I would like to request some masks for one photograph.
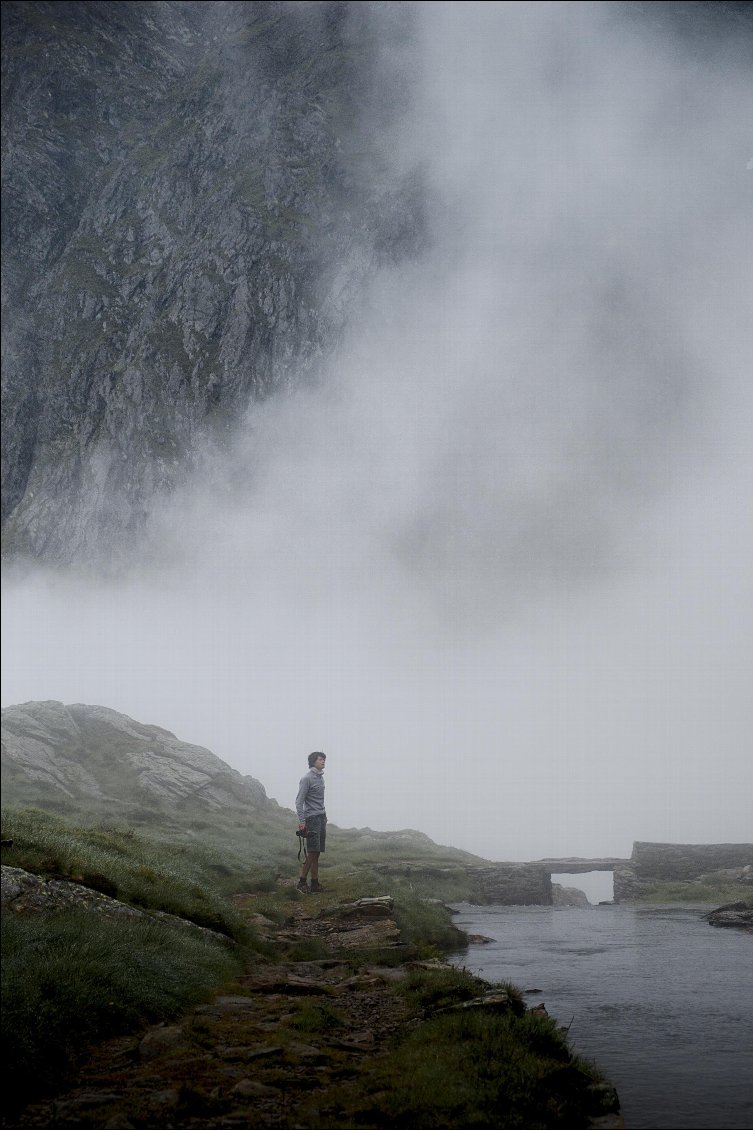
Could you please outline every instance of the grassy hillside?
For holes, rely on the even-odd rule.
[[[285,931],[301,898],[290,879],[298,865],[292,850],[255,858],[248,844],[227,854],[208,843],[175,843],[131,830],[76,824],[36,809],[2,811],[2,864],[48,877],[66,878],[148,912],[142,919],[124,919],[82,910],[2,914],[3,976],[2,1053],[6,1074],[6,1108],[12,1120],[29,1104],[68,1086],[91,1048],[111,1037],[143,1033],[150,1024],[169,1024],[218,993],[237,993],[249,968],[257,971],[284,962],[332,957],[323,940],[275,941],[267,928],[273,922]],[[449,1015],[446,1007],[484,993],[485,985],[475,977],[429,960],[427,967],[382,990],[388,997],[402,995],[410,1022],[356,1078],[350,1070],[330,1093],[341,1114],[308,1125],[352,1126],[367,1110],[395,1125],[588,1127],[593,1090],[603,1080],[596,1067],[571,1055],[565,1034],[548,1018],[528,1013],[518,991],[508,985],[513,1011]],[[354,971],[375,960],[382,965],[431,958],[466,944],[439,897],[463,897],[461,868],[431,866],[425,879],[415,870],[410,880],[375,873],[367,861],[396,847],[385,834],[338,830],[326,894],[316,903],[327,915],[343,902],[362,896],[391,894],[401,945],[395,950],[366,950],[346,955]],[[275,1034],[295,1056],[302,1033],[310,1040],[323,1024],[329,1032],[340,1013],[330,1004],[313,1004],[303,996]],[[408,837],[415,853],[432,862],[456,862],[458,855],[415,834]],[[180,930],[154,912],[165,912],[214,931]],[[217,1100],[184,1087],[180,1095],[216,1106]],[[458,1040],[463,1041],[465,1060],[457,1062]],[[468,1085],[470,1063],[476,1083]]]

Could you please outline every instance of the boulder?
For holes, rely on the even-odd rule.
[[[590,907],[591,904],[585,892],[579,888],[567,887],[556,883],[552,883],[552,891],[553,905],[563,907]]]
[[[738,901],[718,908],[704,916],[705,920],[712,926],[738,928],[753,933],[753,905],[742,901]]]

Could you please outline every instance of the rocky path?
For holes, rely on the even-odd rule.
[[[281,926],[257,912],[260,896],[242,895],[235,900],[256,930],[289,956],[303,946],[328,953],[328,957],[260,964],[248,969],[231,988],[170,1024],[157,1024],[140,1035],[110,1040],[97,1048],[71,1088],[54,1099],[34,1104],[2,1126],[7,1130],[36,1127],[79,1128],[86,1130],[227,1130],[231,1128],[278,1128],[284,1130],[384,1129],[385,1117],[378,1080],[379,1064],[396,1032],[421,1021],[414,1017],[396,986],[414,969],[442,968],[442,961],[417,961],[409,948],[402,945],[389,896],[336,903],[301,894]],[[614,1130],[625,1125],[617,1112],[590,1120],[591,1130]],[[381,963],[368,964],[366,954],[381,953]]]
[[[283,947],[320,937],[335,956],[324,959],[258,966],[240,978],[232,994],[220,995],[170,1025],[156,1025],[140,1036],[112,1040],[97,1049],[72,1089],[52,1100],[31,1106],[13,1121],[16,1127],[85,1127],[100,1130],[143,1130],[147,1127],[183,1128],[348,1126],[351,1105],[360,1111],[359,1126],[370,1125],[357,1091],[362,1072],[371,1070],[397,1027],[410,1022],[395,983],[417,963],[363,966],[356,971],[348,953],[380,946],[401,948],[389,899],[361,900],[322,911],[315,897],[301,896],[283,927],[255,913],[253,895],[237,899],[254,925]]]

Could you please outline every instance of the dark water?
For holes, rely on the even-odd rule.
[[[587,908],[479,907],[460,904],[454,922],[467,931],[496,939],[492,944],[476,945],[451,960],[490,981],[510,981],[521,989],[543,990],[526,998],[531,1003],[544,1002],[551,1017],[569,1026],[572,1050],[597,1063],[617,1089],[628,1130],[753,1130],[753,935],[738,930],[713,928],[702,917],[711,907],[688,906],[652,907],[603,906]]]

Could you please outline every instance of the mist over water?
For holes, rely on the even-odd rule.
[[[253,406],[229,449],[154,512],[150,537],[160,564],[138,564],[118,581],[45,574],[8,578],[4,590],[4,704],[46,698],[106,705],[210,748],[290,807],[310,749],[327,751],[328,812],[337,825],[420,829],[436,840],[502,860],[576,854],[629,855],[633,839],[701,842],[750,840],[752,628],[751,286],[753,149],[747,123],[753,80],[733,49],[682,52],[669,36],[613,14],[617,4],[417,4],[418,39],[395,56],[385,45],[384,67],[408,67],[413,103],[387,143],[395,178],[412,169],[424,180],[430,239],[418,261],[382,272],[360,302],[361,314],[316,383]]]

